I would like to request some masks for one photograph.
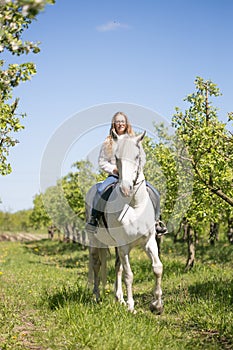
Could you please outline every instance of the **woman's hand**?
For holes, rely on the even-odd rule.
[[[118,169],[116,168],[114,168],[113,172],[114,173],[112,174],[119,175]]]

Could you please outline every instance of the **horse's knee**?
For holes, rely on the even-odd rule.
[[[153,270],[156,277],[161,277],[163,272],[163,265],[161,264],[157,264],[153,266]]]
[[[128,271],[126,272],[125,270],[125,283],[128,284],[132,284],[133,282],[133,278],[134,276],[132,271]]]

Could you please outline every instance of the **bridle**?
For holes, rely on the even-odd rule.
[[[145,180],[143,180],[138,183],[137,182],[140,174],[142,170],[142,162],[141,153],[141,149],[140,145],[137,144],[136,147],[137,147],[139,151],[138,158],[139,160],[137,170],[135,179],[133,181],[133,186],[137,185],[138,184],[139,184],[144,181]]]

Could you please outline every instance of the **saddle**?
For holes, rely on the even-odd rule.
[[[108,229],[107,222],[104,214],[106,203],[108,200],[113,190],[116,186],[118,183],[118,181],[114,183],[109,185],[100,193],[100,197],[98,201],[96,210],[96,214],[98,221],[101,217],[102,218],[105,228]],[[167,233],[167,229],[165,224],[160,220],[159,221],[160,211],[160,206],[158,206],[158,198],[155,192],[148,186],[146,186],[149,196],[152,202],[152,204],[154,208],[156,219],[155,227],[156,229],[157,235],[163,235]]]
[[[118,182],[108,185],[99,195],[99,199],[98,202],[96,206],[96,210],[98,214],[98,217],[104,217],[104,212],[106,204],[113,190]]]

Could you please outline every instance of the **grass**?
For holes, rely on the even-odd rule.
[[[149,304],[152,296],[153,276],[149,261],[143,252],[137,249],[132,252],[132,268],[134,272],[134,292],[137,315],[132,315],[122,306],[115,302],[113,291],[114,273],[114,255],[109,262],[108,287],[100,303],[96,304],[91,293],[87,287],[88,250],[84,250],[77,244],[45,240],[24,243],[16,242],[0,242],[0,349],[24,349],[57,350],[102,349],[106,350],[155,349],[233,349],[233,331],[232,327],[233,309],[232,247],[223,241],[217,243],[215,247],[211,247],[206,244],[200,244],[197,250],[197,261],[192,270],[185,274],[184,269],[186,258],[186,247],[181,244],[174,244],[170,238],[166,236],[162,248],[162,260],[164,265],[163,286],[164,312],[160,317],[149,312]]]

